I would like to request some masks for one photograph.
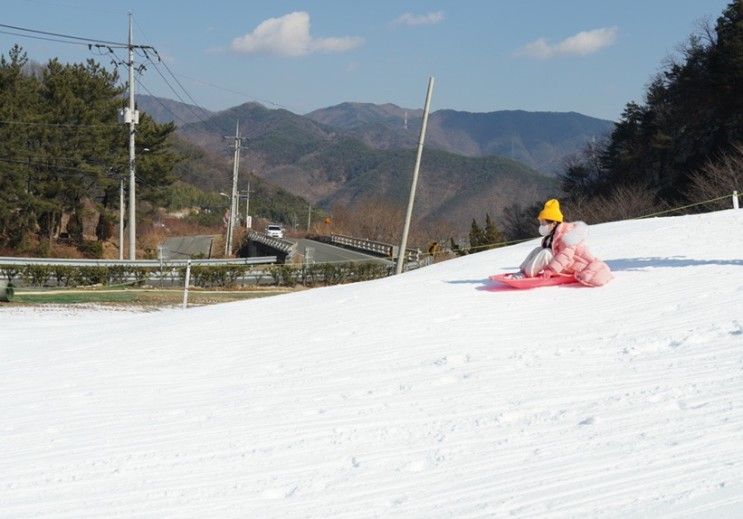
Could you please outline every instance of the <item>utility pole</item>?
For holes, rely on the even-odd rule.
[[[128,52],[128,59],[126,63],[128,67],[129,99],[128,106],[120,110],[120,122],[129,125],[129,216],[129,260],[136,260],[136,206],[135,145],[136,127],[139,123],[139,113],[135,108],[134,77],[134,49],[154,49],[152,46],[133,45],[133,14],[129,11],[129,24],[127,48]],[[123,222],[120,228],[120,248],[123,252]],[[123,190],[123,178],[121,185]]]
[[[248,178],[246,198],[246,228],[252,228],[252,221],[249,212],[250,197],[251,191],[250,185],[251,177],[251,172],[248,173]]]
[[[398,253],[398,258],[396,268],[396,274],[401,274],[407,245],[408,234],[414,202],[421,159],[426,130],[432,92],[434,83],[434,78],[432,75],[429,79],[422,124],[412,182],[404,227],[400,247]]]
[[[236,216],[238,209],[238,195],[237,191],[238,175],[240,156],[241,139],[239,136],[239,119],[236,124],[236,129],[234,145],[235,149],[234,157],[232,190],[231,195],[230,218],[228,224],[225,256],[228,257],[232,255],[232,246]]]
[[[310,203],[308,206],[308,211],[307,228],[307,232],[311,231],[310,230],[311,220],[312,207]]]
[[[129,260],[136,260],[136,196],[135,173],[135,127],[138,122],[138,112],[135,111],[134,82],[134,49],[133,44],[132,13],[129,11],[128,61],[129,83],[129,103],[128,112],[129,134]]]
[[[119,259],[123,261],[124,255],[124,219],[125,215],[124,186],[124,177],[120,172],[119,177],[120,183],[119,196]]]

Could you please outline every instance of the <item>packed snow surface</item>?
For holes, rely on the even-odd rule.
[[[590,228],[589,247],[610,264],[616,278],[604,288],[565,286],[522,291],[493,289],[487,275],[514,270],[536,241],[452,260],[392,278],[215,306],[144,313],[93,309],[0,307],[0,517],[166,517],[314,517],[743,517],[743,209],[710,214],[602,224]]]

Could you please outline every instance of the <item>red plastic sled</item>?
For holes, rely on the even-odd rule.
[[[555,286],[557,285],[579,283],[573,276],[562,276],[558,275],[545,279],[540,277],[512,279],[509,274],[497,274],[489,277],[489,279],[509,286],[518,289],[527,289],[548,286]]]

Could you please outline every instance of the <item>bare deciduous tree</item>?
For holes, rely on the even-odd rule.
[[[590,198],[580,198],[573,201],[570,206],[571,219],[582,220],[588,223],[597,223],[637,218],[665,210],[668,206],[663,202],[658,202],[654,191],[647,185],[619,186],[613,189],[609,195]]]
[[[728,152],[723,154],[717,159],[709,162],[691,177],[691,184],[686,196],[690,202],[697,202],[714,199],[729,194],[736,190],[740,193],[743,186],[743,143],[738,143]],[[723,199],[701,206],[707,209],[723,209],[731,207],[729,199]]]

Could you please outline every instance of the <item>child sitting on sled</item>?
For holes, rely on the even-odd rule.
[[[588,286],[601,286],[610,281],[613,277],[607,264],[592,255],[585,244],[585,240],[587,236],[587,225],[580,221],[572,223],[564,222],[558,199],[552,199],[547,201],[538,215],[540,235],[544,236],[541,245],[532,251],[520,266],[520,274],[524,277],[536,277],[549,278],[557,275],[574,276],[577,281]]]

